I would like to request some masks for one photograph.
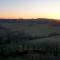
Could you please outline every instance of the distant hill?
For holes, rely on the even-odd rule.
[[[60,26],[60,21],[55,20],[57,19],[52,19],[42,18],[38,18],[36,19],[0,19],[0,23],[17,23],[21,24],[26,25],[39,24],[46,24],[50,26]]]

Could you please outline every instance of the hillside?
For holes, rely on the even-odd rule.
[[[47,19],[43,20],[42,19],[40,20],[24,20],[26,21],[22,20],[19,21],[15,20],[7,20],[9,21],[5,20],[0,20],[0,56],[3,57],[8,60],[8,58],[9,60],[11,56],[11,59],[17,59],[15,60],[19,59],[17,60],[22,59],[20,60],[30,59],[30,60],[33,58],[35,60],[35,58],[34,58],[35,56],[37,60],[41,59],[42,60],[47,59],[48,60],[52,60],[50,59],[55,60],[56,59],[57,60],[59,58],[60,59],[59,57],[60,55],[59,51],[60,53],[60,26],[58,25],[54,25],[52,24],[57,22],[53,20],[45,20]],[[1,59],[3,59],[2,57]],[[30,58],[31,56],[31,59]]]

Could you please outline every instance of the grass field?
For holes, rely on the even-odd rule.
[[[12,23],[8,23],[4,22],[6,23],[0,23],[0,57],[1,55],[0,59],[3,60],[1,59],[6,60],[4,59],[9,60],[46,60],[44,59],[49,60],[60,60],[59,56],[60,58],[60,27],[56,27],[46,24],[26,24]]]

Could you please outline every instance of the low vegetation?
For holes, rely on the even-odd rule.
[[[60,53],[60,49],[58,49],[58,45],[57,44],[54,45],[53,43],[51,48],[51,45],[49,45],[46,41],[45,44],[43,43],[43,45],[42,46],[45,45],[45,47],[40,47],[40,44],[39,45],[37,44],[37,45],[28,45],[28,44],[25,44],[25,42],[30,40],[44,39],[44,38],[49,38],[49,37],[57,36],[60,35],[60,34],[57,33],[55,33],[56,32],[53,33],[48,35],[48,36],[42,36],[42,37],[38,37],[38,36],[32,37],[31,35],[27,34],[25,32],[18,32],[18,31],[15,31],[14,32],[9,30],[9,31],[4,31],[3,35],[0,35],[0,56],[2,56],[2,57],[9,57],[9,56],[15,57],[18,56],[20,57],[23,56],[23,58],[25,58],[25,59],[34,60],[36,59],[36,60],[40,60],[40,59],[43,60],[43,58],[42,57],[47,58],[47,56],[59,56]],[[46,46],[45,44],[47,44]],[[36,47],[36,46],[38,46]],[[1,32],[2,33],[2,32]],[[44,57],[45,56],[45,57]],[[28,58],[27,58],[28,57]]]

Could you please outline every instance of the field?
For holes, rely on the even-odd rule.
[[[49,60],[60,60],[60,26],[55,26],[57,25],[54,26],[52,22],[56,22],[55,21],[47,20],[43,20],[37,21],[39,20],[35,21],[37,20],[27,21],[28,20],[24,21],[12,21],[14,20],[9,21],[5,20],[7,21],[3,20],[3,22],[1,19],[0,24],[0,59],[6,60],[4,59],[8,60],[12,60],[10,59],[15,60],[46,60],[44,59]]]

